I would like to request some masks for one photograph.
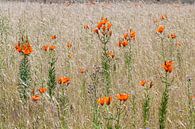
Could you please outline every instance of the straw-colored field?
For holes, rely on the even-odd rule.
[[[146,90],[144,86],[140,86],[139,82],[142,80],[152,81],[153,85],[149,90],[150,102],[149,117],[146,122],[149,129],[159,129],[159,109],[166,82],[162,81],[165,74],[168,74],[168,80],[171,82],[169,88],[169,96],[166,119],[166,129],[192,129],[194,117],[195,116],[189,115],[194,113],[195,79],[195,5],[163,4],[123,3],[80,4],[62,5],[53,4],[47,5],[35,3],[20,3],[8,2],[0,3],[0,129],[59,129],[64,128],[77,129],[108,128],[108,118],[109,124],[112,128],[129,129],[140,129],[144,127],[143,116],[143,104],[145,97]],[[97,99],[105,96],[105,84],[103,75],[101,66],[102,58],[101,59],[103,45],[98,38],[97,34],[92,31],[96,26],[101,17],[107,17],[112,24],[112,35],[107,45],[109,50],[114,52],[114,58],[110,59],[110,68],[111,82],[109,96],[112,96],[111,104],[102,106],[96,103]],[[28,35],[30,43],[34,51],[29,55],[31,79],[27,102],[21,101],[19,94],[19,66],[23,56],[22,54],[16,51],[15,46],[20,39],[21,34]],[[55,51],[57,59],[55,66],[56,74],[56,80],[63,75],[71,79],[69,86],[57,84],[54,93],[52,100],[47,92],[41,95],[38,90],[41,87],[47,87],[49,64],[50,58],[48,52],[42,51],[42,45],[54,43],[56,47]],[[129,31],[129,29],[136,31],[136,39],[130,42],[128,46],[132,49],[131,56],[132,58],[130,74],[128,72],[124,56],[128,49],[117,46],[119,39],[124,33]],[[162,55],[163,50],[167,59],[173,60],[173,69],[171,73],[165,72],[162,66],[164,62]],[[120,104],[115,95],[119,93],[127,93],[129,96],[128,100]],[[31,97],[33,88],[36,94],[41,96],[41,100],[33,101]],[[165,29],[162,35],[155,32],[159,25],[164,25]],[[119,120],[120,126],[116,126],[118,117],[117,112],[120,107],[124,108]],[[176,39],[171,40],[166,36],[172,33],[176,33]],[[67,102],[61,102],[58,96],[62,96],[63,91]],[[167,14],[167,19],[161,21],[160,17]],[[94,122],[94,114],[98,116],[97,118],[98,124]],[[57,36],[55,40],[50,39],[51,34]],[[89,29],[84,29],[84,25],[88,25]],[[159,35],[164,39],[162,43]],[[71,43],[72,47],[66,47]],[[93,113],[97,109],[99,113]],[[81,73],[81,69],[86,71]],[[93,82],[97,79],[97,83]],[[113,114],[113,119],[110,118]],[[192,121],[190,125],[190,118]]]

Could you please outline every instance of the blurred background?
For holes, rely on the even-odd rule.
[[[78,2],[81,3],[92,2],[90,3],[97,2],[127,2],[125,1],[137,2],[142,1],[140,2],[155,3],[184,3],[191,4],[195,3],[195,0],[0,0],[1,1],[15,1],[30,2],[34,2],[49,3],[68,3],[66,2],[70,3],[74,3]]]

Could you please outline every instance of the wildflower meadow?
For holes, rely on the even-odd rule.
[[[150,4],[142,2],[105,2],[48,4],[24,2],[0,2],[0,116],[0,129],[195,129],[195,15],[195,4],[167,3],[162,4],[154,3]]]

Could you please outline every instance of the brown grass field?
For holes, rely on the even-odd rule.
[[[116,113],[116,109],[119,105],[115,95],[119,93],[125,93],[129,94],[128,100],[123,103],[125,113],[121,114],[120,125],[120,129],[143,129],[143,104],[145,91],[144,87],[139,85],[140,80],[147,80],[152,81],[153,85],[149,90],[150,100],[150,115],[147,127],[150,129],[159,129],[159,110],[162,96],[164,89],[164,84],[161,80],[165,72],[161,65],[164,63],[161,54],[162,48],[162,44],[155,29],[161,24],[165,26],[165,31],[163,32],[165,55],[169,58],[170,54],[168,52],[172,53],[172,59],[174,63],[174,68],[172,72],[168,73],[171,80],[173,80],[169,88],[169,98],[167,112],[166,129],[193,129],[194,116],[190,125],[190,109],[194,113],[195,100],[192,99],[191,108],[189,108],[189,102],[191,97],[195,96],[195,5],[169,4],[154,4],[134,3],[128,2],[120,3],[70,4],[49,4],[10,2],[0,2],[0,129],[92,129],[94,128],[101,129],[107,128],[107,120],[105,117]],[[47,87],[49,64],[48,66],[49,59],[48,54],[41,49],[43,45],[55,42],[56,48],[55,52],[57,57],[56,68],[56,80],[61,76],[67,76],[71,78],[69,86],[57,84],[55,91],[55,95],[51,100],[47,92],[41,95],[41,99],[37,101],[31,100],[32,92],[28,94],[29,98],[26,103],[21,101],[18,90],[19,72],[19,67],[22,56],[14,49],[20,37],[24,33],[28,35],[30,43],[33,47],[33,51],[29,56],[31,72],[31,82],[29,90],[36,89],[35,94],[38,94],[38,88]],[[102,44],[98,38],[97,34],[91,32],[96,26],[101,17],[106,17],[112,24],[112,35],[108,44],[108,49],[114,52],[115,57],[111,59],[111,83],[110,94],[113,98],[110,105],[105,107],[100,105],[97,108],[100,113],[98,117],[101,127],[97,127],[93,126],[93,102],[99,98],[105,96],[101,65]],[[127,70],[124,60],[125,48],[120,48],[117,44],[119,37],[130,29],[135,30],[137,35],[135,40],[129,44],[133,48],[132,56],[133,58],[130,84],[127,78]],[[59,104],[58,95],[62,93],[62,87],[66,87],[65,95],[68,102],[59,109]],[[171,33],[175,33],[177,37],[170,41],[166,36]],[[135,96],[135,113],[132,109],[132,96]],[[97,76],[98,80],[95,86],[93,83],[92,76]],[[107,129],[115,129],[115,121],[110,119],[112,127]],[[50,39],[51,34],[58,36],[54,41]],[[160,20],[161,15],[167,15],[167,19]],[[94,87],[97,93],[94,99],[93,95]],[[89,29],[84,29],[83,25],[88,25]],[[71,48],[66,47],[68,43],[72,44]],[[87,70],[81,74],[81,69]],[[190,89],[187,85],[191,82]],[[168,48],[172,48],[169,52]]]

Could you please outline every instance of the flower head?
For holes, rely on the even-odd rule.
[[[114,52],[112,51],[108,51],[107,55],[109,55],[107,56],[113,59],[115,56]]]
[[[31,47],[30,43],[27,42],[22,44],[20,43],[18,43],[15,48],[16,48],[16,49],[19,53],[23,53],[24,55],[28,55],[32,53],[33,49],[32,51],[32,45]]]
[[[41,96],[37,95],[34,95],[30,98],[32,98],[32,100],[36,102],[37,101],[41,99]]]
[[[162,20],[166,20],[167,19],[167,15],[161,15],[160,18]]]
[[[98,99],[97,102],[99,104],[103,106],[104,104],[109,105],[110,105],[111,101],[112,101],[112,97],[111,96],[109,97],[103,97]]]
[[[43,88],[39,88],[39,92],[41,93],[45,93],[47,90],[47,88],[41,87]]]
[[[124,41],[119,41],[118,44],[119,47],[126,47],[128,45],[128,41],[126,40],[122,40]]]
[[[165,62],[162,66],[166,72],[167,72],[171,73],[173,69],[173,61],[165,61]]]
[[[68,49],[72,48],[72,44],[73,43],[69,42],[66,44],[67,48],[70,48]]]
[[[19,41],[18,43],[15,47],[16,49],[19,53],[23,51],[22,50],[20,46],[20,45]]]
[[[55,51],[56,47],[55,45],[51,45],[49,48],[49,50],[53,51],[54,49]]]
[[[56,47],[55,45],[44,45],[43,47],[42,45],[42,50],[47,51],[53,51],[57,48]]]
[[[49,37],[53,40],[57,38],[57,36],[55,35],[53,35]]]
[[[177,38],[176,37],[176,34],[174,33],[171,34],[170,35],[169,33],[168,38],[173,39]]]
[[[104,98],[99,98],[97,101],[97,103],[103,106],[104,104]]]
[[[145,85],[147,81],[145,80],[141,80],[139,84],[141,85],[139,86],[144,86]]]
[[[68,77],[61,77],[58,79],[58,83],[61,84],[66,84],[66,85],[70,84],[71,79]]]
[[[109,97],[104,97],[104,100],[105,104],[110,105],[111,101],[112,101],[112,97],[111,96]]]
[[[99,35],[101,32],[104,36],[105,35],[111,36],[111,32],[112,34],[111,29],[112,25],[108,19],[103,17],[102,17],[100,21],[98,23],[95,29],[94,30],[95,33]]]
[[[42,50],[47,51],[49,51],[49,45],[44,45],[43,47],[42,45]]]
[[[128,99],[129,95],[125,93],[121,93],[116,95],[118,99],[118,100],[123,101],[124,101],[124,102]]]
[[[135,40],[136,36],[136,31],[130,30],[130,38],[134,40]]]
[[[29,43],[24,45],[22,50],[23,54],[27,55],[31,54],[33,50],[32,51],[32,47]]]
[[[163,33],[165,29],[165,26],[163,25],[159,25],[156,31],[158,33]]]
[[[128,33],[124,33],[123,36],[123,38],[127,40],[129,37]]]

